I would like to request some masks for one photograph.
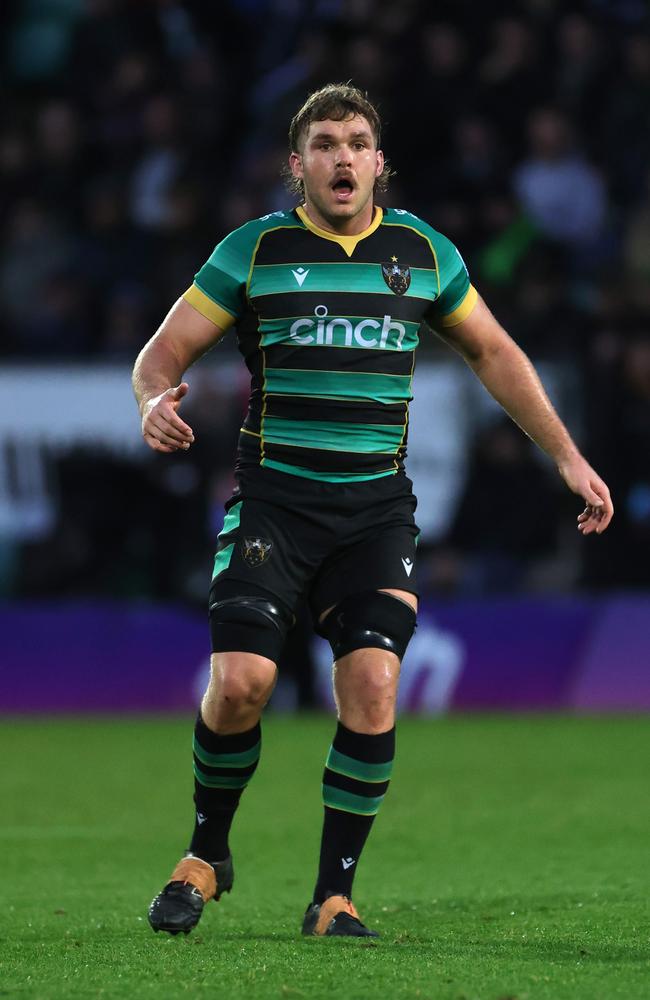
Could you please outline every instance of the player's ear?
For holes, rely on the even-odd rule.
[[[291,152],[289,159],[289,165],[292,175],[297,178],[302,179],[303,177],[303,172],[302,157],[299,153]]]
[[[384,167],[384,155],[382,150],[377,150],[376,154],[377,160],[376,175],[377,179],[383,171]]]

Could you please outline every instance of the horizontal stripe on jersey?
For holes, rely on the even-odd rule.
[[[343,483],[364,482],[385,477],[389,475],[394,475],[398,470],[394,468],[372,474],[338,473],[331,471],[324,473],[320,473],[315,470],[263,458],[261,465],[282,472],[318,481]]]
[[[404,449],[400,448],[396,453],[348,451],[339,451],[322,448],[315,448],[311,442],[306,442],[304,446],[275,443],[259,435],[243,431],[240,435],[238,447],[238,468],[244,468],[273,462],[297,467],[301,469],[310,469],[322,479],[327,479],[329,474],[346,479],[349,477],[372,478],[374,473],[398,472],[403,466]]]
[[[387,285],[377,264],[359,264],[343,261],[336,264],[311,264],[303,284],[299,286],[292,268],[285,264],[254,267],[249,287],[249,297],[295,293],[297,289],[312,293],[338,292],[342,287],[353,287],[356,293],[387,294]],[[412,269],[410,285],[405,295],[411,298],[420,298],[429,303],[437,296],[438,287],[436,271],[432,269]]]
[[[299,317],[314,319],[322,305],[326,305],[329,317],[348,317],[361,314],[360,318],[379,318],[389,314],[392,320],[413,323],[419,330],[423,316],[423,306],[429,305],[421,299],[405,296],[396,296],[386,288],[380,294],[363,293],[362,297],[355,291],[346,291],[342,289],[331,293],[311,292],[303,287],[299,295],[291,296],[292,302],[291,314],[287,310],[287,300],[285,296],[268,295],[255,297],[255,308],[261,318],[267,321],[289,317],[289,324]],[[258,316],[255,320],[257,330]]]
[[[309,446],[320,450],[325,449],[337,451],[392,454],[396,453],[401,444],[403,436],[403,428],[384,425],[369,425],[349,423],[332,424],[322,421],[288,420],[265,415],[263,422],[263,435],[266,451],[270,443],[304,447],[305,442],[309,441]]]
[[[407,375],[392,375],[354,372],[316,371],[305,369],[280,369],[266,368],[264,374],[265,378],[264,391],[268,394],[281,394],[295,396],[311,396],[325,398],[373,400],[382,403],[394,402],[398,400],[411,400],[411,377]]]
[[[342,401],[303,397],[299,400],[280,396],[271,396],[266,399],[265,415],[298,420],[326,420],[330,423],[339,423],[352,422],[368,424],[386,424],[392,426],[403,425],[406,415],[406,402],[401,402],[390,404],[377,404],[360,401]],[[247,429],[260,432],[261,408],[247,415],[244,425]]]
[[[376,358],[380,351],[373,350],[345,349],[337,350],[331,347],[316,347],[306,346],[298,349],[292,345],[284,344],[276,344],[264,351],[264,356],[266,368],[292,370],[312,370],[321,371],[336,370],[344,373],[353,372],[369,373],[379,362],[384,373],[390,375],[410,375],[413,364],[413,352],[392,351],[389,358]]]
[[[274,443],[262,438],[260,444],[262,457],[284,462],[302,467],[310,467],[317,471],[324,473],[330,471],[339,473],[346,472],[365,474],[399,468],[399,456],[392,453],[365,453],[358,450],[346,451],[339,451],[315,448],[311,442],[306,442],[304,447]]]

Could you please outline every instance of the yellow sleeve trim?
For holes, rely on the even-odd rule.
[[[451,327],[460,323],[468,317],[474,308],[478,298],[478,294],[475,288],[470,284],[465,297],[459,306],[458,306],[450,313],[441,317],[439,322],[442,327]]]
[[[194,283],[182,296],[186,301],[200,313],[224,331],[228,329],[235,321],[235,317],[216,303],[210,298]]]

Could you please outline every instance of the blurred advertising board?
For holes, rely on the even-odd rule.
[[[589,598],[532,598],[442,602],[422,600],[418,629],[404,660],[400,690],[400,710],[431,715],[447,711],[650,711],[650,596],[629,594]],[[195,711],[208,670],[208,633],[205,615],[171,607],[93,603],[53,603],[0,605],[0,713]],[[324,707],[332,705],[330,686],[331,660],[328,646],[315,639],[314,652],[317,697]]]

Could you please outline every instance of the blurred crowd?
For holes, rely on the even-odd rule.
[[[396,172],[386,202],[416,212],[455,241],[468,263],[472,279],[508,330],[534,360],[562,366],[571,374],[580,445],[610,485],[619,511],[612,531],[578,555],[563,526],[577,513],[518,433],[497,422],[478,434],[463,496],[447,537],[429,546],[428,585],[452,593],[558,584],[624,587],[650,585],[650,87],[650,29],[644,0],[524,0],[477,5],[473,0],[132,0],[23,0],[1,7],[3,104],[0,126],[0,360],[131,361],[221,236],[249,218],[292,205],[281,180],[289,120],[308,92],[329,81],[352,79],[378,103],[385,123],[383,146]],[[213,451],[197,460],[196,482],[203,491],[194,522],[207,525],[196,546],[213,537],[206,482],[230,466],[239,399],[231,433],[211,436]],[[154,461],[149,469],[128,467],[135,494],[169,499],[168,476]],[[48,557],[54,570],[64,547],[60,534],[31,553],[34,573],[24,572],[23,592],[37,592]],[[162,596],[178,596],[171,565],[131,587]],[[90,493],[94,472],[74,467],[80,456],[67,456],[57,475]],[[98,509],[116,511],[100,488],[93,504],[97,535],[107,538]],[[146,520],[137,527],[144,550],[161,548]],[[423,355],[437,356],[434,336],[424,339]],[[169,523],[160,502],[161,539]],[[105,555],[115,558],[114,534]]]

